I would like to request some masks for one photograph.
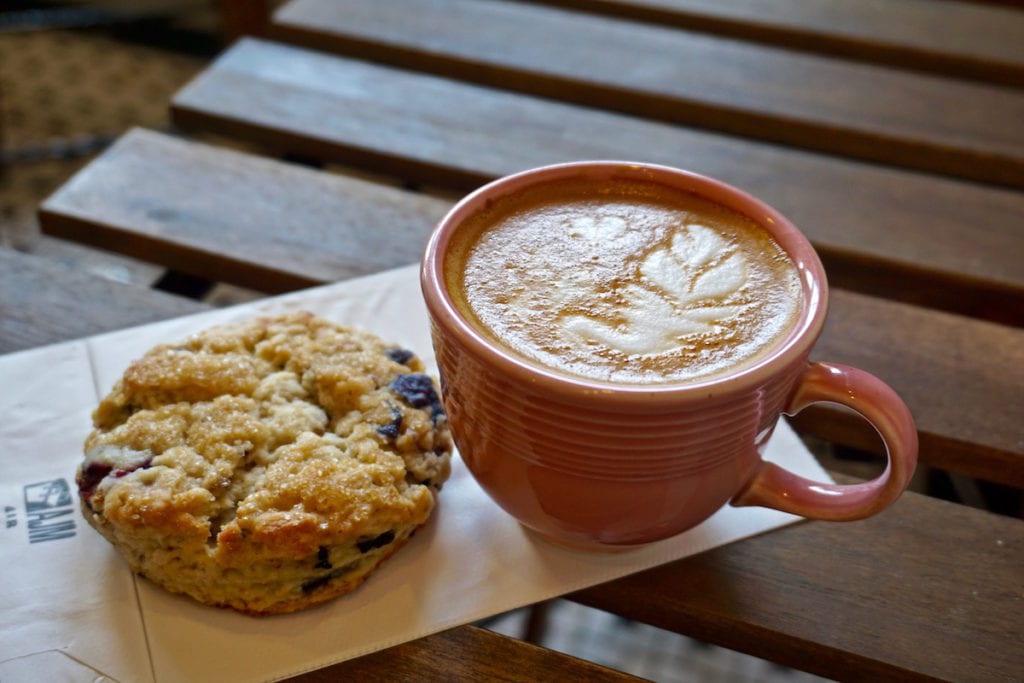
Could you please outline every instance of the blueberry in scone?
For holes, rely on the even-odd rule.
[[[354,589],[429,519],[438,491],[449,476],[452,443],[436,385],[413,352],[390,345],[370,334],[303,313],[270,317],[209,329],[179,344],[158,346],[133,363],[93,414],[94,429],[85,442],[86,455],[76,475],[84,515],[126,558],[133,569],[168,590],[189,595],[201,602],[255,614],[288,612],[315,605]]]

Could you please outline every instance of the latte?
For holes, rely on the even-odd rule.
[[[533,361],[560,372],[613,383],[640,384],[693,381],[724,374],[750,364],[777,347],[797,320],[803,303],[797,268],[768,232],[747,217],[708,200],[652,182],[626,180],[608,183],[567,180],[527,189],[499,199],[468,220],[451,245],[444,264],[446,284],[463,316],[492,340]]]

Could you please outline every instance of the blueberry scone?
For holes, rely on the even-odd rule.
[[[186,594],[199,601],[252,614],[274,614],[306,608],[351,591],[425,523],[434,507],[435,495],[449,475],[452,444],[437,388],[415,355],[368,334],[302,312],[209,329],[177,345],[160,345],[132,364],[93,414],[94,428],[76,477],[85,518],[125,556],[134,571],[171,591]]]

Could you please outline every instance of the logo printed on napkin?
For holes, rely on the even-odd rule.
[[[58,478],[22,486],[22,502],[20,506],[8,503],[3,505],[4,517],[3,527],[11,533],[19,533],[19,537],[29,544],[33,544],[60,540],[75,537],[77,528],[76,523],[77,511],[68,481],[63,478]],[[27,533],[21,537],[19,532],[23,527]]]
[[[25,514],[27,518],[28,540],[30,544],[70,538],[75,535],[75,513],[70,488],[67,481],[62,478],[26,485],[24,489]]]

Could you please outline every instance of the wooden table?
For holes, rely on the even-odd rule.
[[[771,0],[725,3],[708,0],[623,0],[508,2],[472,0],[292,0],[272,17],[269,38],[238,41],[171,101],[172,117],[185,136],[133,130],[46,201],[39,214],[45,232],[140,258],[189,275],[277,293],[414,262],[433,223],[459,194],[491,178],[544,163],[589,158],[626,158],[675,165],[721,178],[768,200],[805,231],[822,254],[835,292],[830,320],[814,356],[864,367],[888,381],[906,398],[920,426],[922,466],[1015,494],[1024,480],[1024,11],[989,3],[921,0]],[[825,676],[847,680],[1024,681],[1024,526],[1020,519],[911,493],[878,517],[851,524],[803,523],[567,596],[576,601]],[[614,679],[626,676],[468,626],[306,676],[307,681],[339,678]],[[2,305],[11,307],[16,281],[47,282],[15,302],[31,312],[0,326],[5,349],[53,340],[63,319],[54,287],[86,287],[47,278],[37,263],[5,268]],[[843,411],[819,406],[795,421],[800,432],[862,451],[880,448],[870,428]],[[103,306],[136,311],[151,292],[105,291]],[[153,319],[180,312],[160,296],[148,313]],[[94,326],[129,324],[97,315]],[[92,331],[69,325],[66,337]]]

